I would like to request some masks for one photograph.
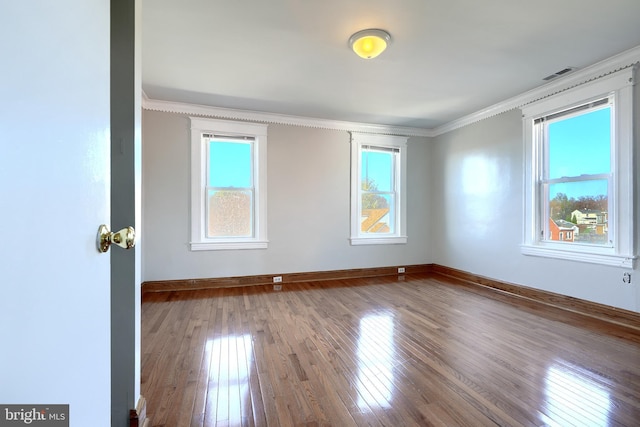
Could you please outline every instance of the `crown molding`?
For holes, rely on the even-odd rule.
[[[434,137],[451,131],[503,113],[515,109],[519,109],[526,105],[583,84],[611,74],[621,70],[635,66],[640,60],[640,45],[631,49],[560,78],[541,86],[491,106],[432,129]]]
[[[321,129],[389,135],[427,137],[435,137],[511,110],[521,108],[526,105],[542,99],[635,65],[640,61],[640,45],[631,49],[538,87],[468,115],[434,128],[419,128],[371,124],[296,116],[247,110],[241,110],[150,99],[143,90],[142,97],[142,107],[146,110],[166,112],[196,116],[258,122],[270,124],[281,124]]]
[[[404,136],[433,137],[433,131],[429,129],[371,124],[342,121],[321,119],[299,116],[294,116],[256,111],[232,109],[150,99],[143,91],[142,102],[142,107],[146,110],[165,112],[195,116],[258,122],[269,124],[280,124],[330,130]]]

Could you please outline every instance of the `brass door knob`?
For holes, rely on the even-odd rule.
[[[117,232],[110,232],[108,227],[104,224],[99,227],[97,238],[97,244],[99,252],[103,253],[108,251],[111,244],[115,244],[125,249],[129,249],[135,246],[135,231],[133,227],[127,227],[122,229]]]

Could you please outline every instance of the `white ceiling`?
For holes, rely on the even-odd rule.
[[[150,99],[353,122],[424,128],[434,128],[544,84],[543,78],[569,66],[582,68],[634,47],[640,45],[640,0],[321,0],[142,0],[142,89]],[[379,58],[364,61],[348,49],[347,41],[354,32],[367,28],[382,28],[392,35],[391,45]]]

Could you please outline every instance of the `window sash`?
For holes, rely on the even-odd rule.
[[[551,238],[550,219],[552,219],[551,208],[550,187],[554,183],[541,183],[541,192],[542,196],[540,201],[542,205],[540,212],[542,230],[538,241],[547,243],[550,242],[556,243],[558,241]],[[589,241],[584,240],[567,242],[573,245],[596,245],[600,247],[614,248],[613,234],[612,231],[615,224],[609,224],[608,220],[610,211],[612,207],[611,205],[613,197],[611,195],[611,186],[612,180],[606,177],[601,181],[606,181],[608,207],[605,215],[607,219],[606,226],[606,231],[605,240],[593,238]],[[562,182],[584,182],[584,180],[568,180]],[[606,224],[593,224],[603,226]]]
[[[388,197],[388,210],[385,212],[380,212],[386,208],[367,208],[361,207],[360,215],[361,221],[360,233],[365,236],[370,235],[396,235],[396,202],[397,198],[395,193],[391,192],[387,192],[385,193],[377,193]],[[367,194],[373,194],[371,193],[363,193],[361,196],[361,204]]]
[[[255,194],[253,188],[206,187],[205,194],[205,216],[206,222],[205,233],[205,237],[209,239],[248,238],[255,238]],[[248,200],[249,204],[247,213],[248,215],[248,224],[242,224],[243,221],[236,220],[234,223],[217,224],[215,213],[212,208],[212,200],[216,193],[236,194],[240,196],[244,194],[248,196]],[[226,230],[231,230],[231,232],[222,233],[218,231],[219,229]],[[235,212],[241,216],[243,212]],[[239,230],[248,230],[248,232],[242,232]]]
[[[255,196],[254,173],[255,168],[254,145],[255,138],[244,136],[214,135],[203,133],[202,138],[205,145],[207,163],[206,168],[207,184],[212,181],[212,176],[211,152],[213,144],[220,143],[246,144],[249,145],[249,163],[244,165],[248,170],[235,172],[248,174],[249,186],[206,186],[204,190],[205,222],[205,238],[212,239],[255,238]],[[234,230],[248,228],[249,233],[217,233],[212,230],[212,225],[217,223],[215,216],[216,214],[211,208],[213,192],[237,193],[240,194],[244,193],[250,195],[249,202],[249,227],[241,227],[238,223],[219,224],[219,229]],[[233,161],[229,158],[224,158],[223,161],[228,162]],[[232,221],[233,217],[226,220]]]
[[[575,178],[590,175],[609,174],[613,171],[614,151],[615,141],[614,122],[615,124],[614,94],[596,101],[584,103],[571,108],[544,116],[534,120],[535,133],[536,143],[541,147],[540,151],[543,156],[541,179],[551,180],[549,179]],[[609,163],[607,169],[592,171],[586,174],[564,176],[556,178],[550,178],[551,174],[551,148],[549,145],[551,140],[550,127],[554,124],[582,116],[599,111],[605,109],[609,109]]]
[[[552,241],[550,230],[551,206],[550,187],[555,184],[567,184],[594,181],[606,181],[607,195],[607,212],[609,216],[615,205],[614,195],[611,183],[616,181],[613,171],[613,151],[615,144],[613,129],[615,121],[614,110],[614,96],[612,95],[594,101],[585,103],[543,116],[533,120],[535,132],[535,143],[539,147],[538,152],[542,154],[541,172],[537,181],[538,195],[538,211],[540,230],[537,241],[558,243],[557,239]],[[549,144],[550,142],[549,125],[558,122],[573,118],[603,109],[604,108],[611,108],[611,113],[609,117],[610,123],[609,169],[609,173],[589,174],[584,174],[554,178],[549,178],[551,157]],[[567,241],[561,238],[565,235],[560,232],[560,242],[570,245],[591,244],[610,248],[614,247],[612,231],[615,227],[615,223],[607,224],[608,229],[605,241],[600,243],[594,243]]]
[[[211,135],[203,134],[203,143],[205,144],[206,158],[206,182],[207,184],[211,183],[212,177],[211,178],[212,165],[210,165],[212,144],[219,143],[231,143],[248,145],[250,151],[249,164],[244,166],[248,167],[248,176],[249,187],[237,186],[218,186],[218,188],[244,188],[255,189],[255,171],[256,167],[255,160],[255,138],[241,137],[218,136],[212,137]]]
[[[359,173],[359,179],[358,186],[359,190],[358,201],[358,210],[362,223],[366,223],[370,215],[365,215],[370,208],[365,208],[364,203],[365,195],[370,195],[382,197],[389,196],[388,204],[389,212],[379,219],[388,217],[389,221],[387,225],[389,230],[386,232],[384,226],[377,228],[375,226],[367,227],[367,230],[363,230],[361,225],[357,233],[361,237],[387,235],[395,236],[398,228],[396,221],[396,213],[398,209],[397,203],[398,199],[398,159],[400,151],[398,147],[391,147],[368,145],[360,145],[359,156],[361,168],[365,168],[362,164],[364,160],[364,155],[366,152],[373,153],[391,153],[391,162],[389,174],[390,190],[386,191],[374,190],[367,190],[363,189],[363,173]],[[370,175],[366,173],[367,179]],[[379,226],[381,223],[375,224]]]

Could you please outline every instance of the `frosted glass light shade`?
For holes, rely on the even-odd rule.
[[[390,34],[383,30],[375,29],[369,29],[367,30],[363,30],[353,34],[349,40],[349,45],[357,55],[365,59],[371,59],[376,57],[382,53],[386,48],[391,39]]]

